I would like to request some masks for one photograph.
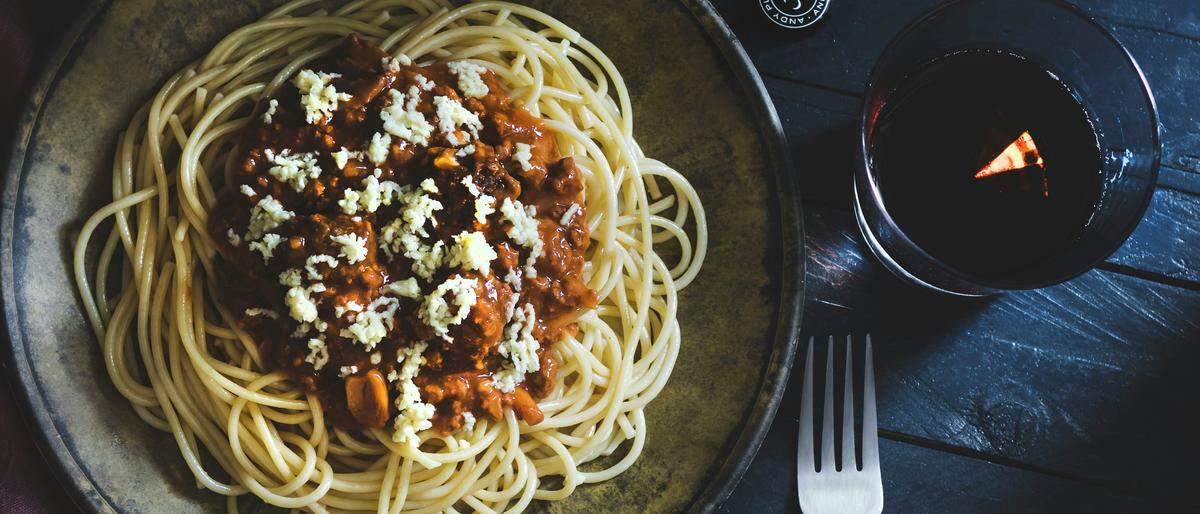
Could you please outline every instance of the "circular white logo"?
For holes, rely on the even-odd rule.
[[[817,22],[825,13],[831,0],[758,0],[763,13],[779,26],[790,29],[796,29],[810,26]]]

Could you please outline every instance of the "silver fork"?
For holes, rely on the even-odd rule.
[[[833,408],[833,336],[829,338],[825,378],[821,458],[821,472],[816,471],[813,438],[813,352],[814,340],[810,338],[805,367],[805,375],[802,396],[797,463],[798,502],[805,514],[879,514],[883,509],[883,494],[879,462],[871,340],[869,334],[866,338],[862,421],[863,427],[862,456],[861,471],[856,465],[855,452],[851,337],[847,335],[844,402],[842,433],[842,470],[835,470],[835,459]]]

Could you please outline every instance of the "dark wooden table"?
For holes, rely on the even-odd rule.
[[[867,74],[889,40],[908,22],[939,0],[833,0],[825,19],[814,28],[789,37],[767,30],[755,0],[714,0],[761,72],[787,132],[803,194],[808,253],[804,337],[870,332],[875,342],[881,452],[886,512],[1200,512],[1200,402],[1195,371],[1200,362],[1200,114],[1200,1],[1074,0],[1125,43],[1144,70],[1161,110],[1164,166],[1148,214],[1126,245],[1097,269],[1059,286],[978,301],[933,295],[897,280],[876,263],[861,241],[848,204],[856,122]],[[797,512],[794,460],[802,363],[797,361],[788,396],[754,464],[723,510],[727,512]]]
[[[1126,245],[1096,270],[1060,286],[977,301],[938,296],[899,282],[874,262],[858,237],[848,203],[855,120],[866,75],[887,42],[902,26],[938,0],[834,0],[826,18],[815,28],[787,36],[767,29],[755,0],[714,0],[760,69],[786,128],[803,191],[809,256],[804,336],[871,332],[875,341],[884,486],[887,512],[1200,512],[1200,404],[1194,370],[1200,363],[1200,106],[1200,3],[1193,0],[1075,0],[1115,33],[1142,65],[1158,100],[1163,126],[1163,162],[1158,189],[1144,221]],[[0,512],[60,512],[70,508],[17,417],[8,391],[0,391]],[[795,512],[794,459],[798,401],[790,394],[752,467],[722,511],[727,512]],[[14,63],[43,60],[68,24],[64,21],[79,3],[0,0],[0,55]],[[13,91],[0,90],[0,141],[11,131]],[[790,391],[798,391],[800,362]]]

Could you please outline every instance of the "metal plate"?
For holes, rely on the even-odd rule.
[[[621,71],[633,96],[636,136],[644,151],[683,172],[697,189],[709,215],[710,249],[701,276],[681,294],[679,314],[684,340],[672,379],[648,409],[649,434],[643,456],[630,470],[609,482],[581,487],[567,501],[535,505],[534,510],[557,512],[647,512],[710,511],[728,495],[756,452],[780,401],[797,343],[803,280],[803,242],[799,206],[781,127],[758,76],[730,31],[704,0],[599,0],[586,2],[544,1],[536,4],[574,27],[608,53]],[[75,233],[88,215],[109,199],[112,149],[118,130],[169,74],[201,55],[226,33],[261,16],[278,1],[230,2],[219,0],[118,0],[93,5],[69,35],[37,85],[21,122],[6,177],[0,232],[0,259],[5,317],[10,337],[9,374],[51,464],[79,506],[95,512],[190,512],[223,510],[224,498],[196,488],[171,438],[145,425],[111,385],[77,299],[70,271],[70,250]]]

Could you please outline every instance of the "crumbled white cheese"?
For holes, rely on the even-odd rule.
[[[465,127],[471,136],[478,137],[478,131],[482,129],[482,123],[476,114],[468,110],[455,100],[444,96],[436,96],[433,101],[440,131],[450,137],[459,131],[459,127]],[[454,135],[456,142],[452,142],[457,146],[470,142],[470,137],[465,141],[458,140]]]
[[[540,369],[540,362],[537,352],[540,346],[536,339],[531,335],[536,322],[535,314],[531,304],[526,303],[521,309],[516,309],[513,313],[511,323],[506,327],[504,338],[498,346],[499,353],[508,359],[504,366],[494,377],[494,385],[503,392],[511,392],[515,386],[523,381],[526,374],[536,372]]]
[[[263,198],[251,209],[249,225],[246,233],[245,240],[257,240],[268,231],[272,230],[293,217],[295,213],[283,209],[282,204],[269,195]]]
[[[399,71],[401,66],[408,66],[412,64],[411,58],[404,54],[400,54],[394,58],[392,57],[383,57],[381,64],[385,70],[395,72]]]
[[[267,264],[273,255],[273,251],[283,239],[281,236],[273,233],[264,234],[261,240],[249,243],[248,247],[250,251],[259,251],[262,255],[264,264]]]
[[[382,205],[390,205],[394,197],[398,195],[402,189],[399,185],[391,181],[378,181],[378,173],[365,177],[362,190],[346,189],[343,194],[343,199],[338,201],[339,206],[346,215],[355,215],[360,209],[368,212],[374,212]]]
[[[416,377],[421,366],[425,364],[425,360],[423,354],[427,348],[427,343],[423,342],[418,342],[410,346],[400,349],[397,354],[397,363],[401,365],[394,371],[395,375],[389,374],[389,381],[402,380],[410,380]]]
[[[533,278],[537,278],[538,274],[536,267],[536,262],[543,254],[544,243],[540,239],[535,242],[534,247],[530,249],[530,253],[527,258],[522,269],[526,277]]]
[[[415,274],[426,279],[430,279],[435,271],[440,268],[444,260],[445,249],[443,241],[438,241],[431,245],[424,244],[417,235],[410,232],[405,232],[405,224],[402,219],[398,218],[382,230],[380,238],[381,244],[380,248],[390,257],[396,254],[401,254],[413,260],[412,269]]]
[[[363,306],[352,300],[342,305],[335,306],[334,312],[336,317],[341,317],[347,312],[360,312],[363,310]]]
[[[399,413],[394,423],[393,441],[400,443],[407,443],[415,446],[419,441],[417,433],[432,426],[431,419],[436,411],[432,405],[421,402],[420,392],[413,381],[425,361],[422,355],[427,346],[423,341],[400,350],[397,355],[397,362],[401,365],[387,375],[388,382],[396,382],[399,393],[394,403]]]
[[[401,410],[394,423],[393,442],[404,443],[416,446],[419,442],[418,433],[432,427],[431,420],[436,412],[435,406],[419,402],[419,393],[414,384],[412,388],[404,387],[404,392],[397,401],[397,405],[405,404],[405,408]],[[408,398],[416,394],[417,400],[402,401]],[[405,385],[412,383],[408,381]],[[409,392],[410,389],[416,393]]]
[[[492,383],[493,387],[502,392],[511,392],[523,381],[524,376],[518,373],[515,369],[508,365],[493,373],[493,379]]]
[[[301,104],[305,110],[307,123],[314,123],[324,118],[328,121],[337,107],[339,101],[349,101],[352,96],[346,93],[339,93],[330,82],[341,75],[314,71],[307,69],[300,71],[292,81],[299,91]]]
[[[379,181],[376,175],[372,175],[363,180],[363,189],[360,194],[359,201],[359,206],[367,212],[375,212],[380,205],[384,203],[385,199],[390,203],[390,194],[385,197]],[[390,182],[388,184],[395,184]]]
[[[518,305],[519,297],[514,297],[511,301],[506,304],[506,309],[504,325],[506,326],[511,323],[515,315]]]
[[[501,355],[510,359],[518,371],[530,373],[540,370],[540,362],[536,353],[539,348],[539,344],[533,336],[532,332],[536,324],[536,318],[532,304],[526,303],[519,309],[514,310],[511,322],[505,329],[505,339],[500,344],[498,350]]]
[[[353,159],[361,161],[365,156],[364,151],[350,151],[343,147],[339,151],[331,153],[331,156],[334,160],[339,170],[344,169],[348,163],[350,159]]]
[[[419,319],[435,330],[439,335],[446,336],[450,326],[460,324],[467,317],[477,300],[476,291],[478,280],[455,275],[437,287],[433,292],[426,296],[418,314]],[[452,301],[448,303],[445,298],[448,293],[452,296]],[[452,302],[455,307],[451,307]]]
[[[463,147],[456,151],[454,155],[458,158],[462,158],[469,155],[473,155],[475,152],[475,145],[468,145]]]
[[[279,281],[281,285],[288,287],[297,287],[301,285],[302,279],[299,268],[292,268],[287,270],[279,274]]]
[[[353,233],[331,236],[332,241],[341,246],[339,255],[346,258],[348,263],[353,264],[361,261],[365,259],[368,253],[367,246],[367,238],[365,238]]]
[[[402,217],[410,232],[426,236],[424,227],[427,222],[436,227],[436,220],[433,213],[442,209],[442,205],[439,201],[435,200],[424,194],[409,193],[403,196],[404,209]]]
[[[474,213],[476,221],[481,224],[486,223],[487,217],[495,212],[495,198],[489,195],[482,195],[474,201]]]
[[[322,337],[309,339],[307,345],[309,349],[310,353],[306,356],[305,361],[313,365],[314,370],[320,370],[328,363],[329,357],[328,349],[325,341]]]
[[[340,336],[350,339],[364,345],[367,351],[371,351],[387,335],[387,331],[394,328],[394,318],[400,302],[394,298],[380,297],[365,308],[353,302],[348,302],[346,306],[348,310],[360,311],[353,317],[353,323],[339,332]],[[383,306],[383,310],[378,309]]]
[[[483,194],[476,184],[474,184],[472,175],[466,175],[461,181],[471,195],[477,197],[474,201],[474,212],[476,221],[480,223],[486,223],[486,218],[490,215],[495,212],[495,198],[490,195]]]
[[[435,212],[443,208],[442,204],[425,194],[415,191],[410,187],[404,186],[395,193],[401,205],[401,216],[384,228],[381,238],[385,244],[393,246],[394,253],[395,238],[404,233],[416,234],[427,237],[428,235],[424,227],[427,221],[436,227]],[[436,192],[436,186],[431,187]],[[432,181],[427,182],[432,186]],[[426,185],[423,181],[422,186]]]
[[[532,163],[530,162],[532,158],[532,148],[529,144],[523,143],[516,143],[515,146],[516,150],[512,156],[516,159],[522,170],[529,171],[532,169]]]
[[[357,314],[353,323],[340,331],[339,335],[364,345],[367,351],[371,351],[387,334],[383,319],[380,313],[370,310],[366,310]]]
[[[401,418],[405,412],[411,410],[415,407],[421,409],[421,393],[414,382],[412,378],[401,378],[400,383],[396,384],[396,389],[400,390],[400,395],[396,395],[396,410],[401,411]],[[401,419],[396,419],[396,431],[401,432]],[[414,427],[414,431],[407,436],[414,436],[416,432],[424,429]],[[412,425],[418,425],[418,423]]]
[[[515,292],[521,292],[521,275],[518,268],[511,268],[503,279],[507,283],[512,287]]]
[[[476,270],[485,276],[490,275],[490,262],[497,258],[497,254],[487,240],[482,232],[462,232],[453,237],[454,243],[449,252],[449,266],[461,266],[464,271]]]
[[[395,329],[395,315],[400,306],[400,301],[396,298],[388,296],[379,296],[365,308],[364,314],[369,315],[377,315],[381,321],[385,324],[388,330]]]
[[[467,431],[472,431],[476,423],[476,417],[470,411],[462,413],[463,419],[463,429]]]
[[[390,330],[395,329],[395,314],[400,306],[400,301],[396,298],[385,296],[381,296],[372,301],[366,308],[367,310],[378,314],[385,325]],[[378,310],[382,307],[382,310]]]
[[[416,83],[420,90],[426,91],[430,91],[435,88],[435,83],[423,75],[417,75],[414,79]]]
[[[348,366],[342,366],[339,370],[339,377],[344,378],[350,375],[352,375],[358,372],[358,365],[350,365]]]
[[[369,160],[376,165],[380,165],[386,161],[391,143],[391,136],[387,134],[378,132],[373,134],[371,140],[368,145],[365,152]]]
[[[226,231],[226,236],[231,245],[235,246],[239,246],[241,242],[241,237],[231,228]]]
[[[439,190],[435,182],[432,178],[425,178],[420,184],[420,188],[425,191],[429,193],[438,193]]]
[[[305,322],[299,323],[296,329],[292,333],[290,337],[295,338],[299,338],[303,337],[315,328],[319,332],[325,332],[328,327],[327,323],[319,319],[318,319],[311,323]],[[322,337],[323,342],[323,335],[319,334],[319,337]]]
[[[252,197],[256,194],[254,190],[248,185],[244,184],[240,186],[240,192],[244,195],[248,197]]]
[[[353,215],[358,211],[360,203],[361,195],[358,191],[351,189],[346,189],[343,194],[343,199],[339,200],[338,203],[343,212],[349,215]]]
[[[381,363],[382,359],[382,354],[379,352],[375,352],[369,355],[369,360],[372,365],[377,365]]]
[[[322,171],[317,162],[315,151],[293,155],[287,148],[276,154],[270,149],[266,149],[264,153],[268,160],[273,166],[269,168],[268,173],[279,181],[287,183],[297,192],[303,191],[309,179],[316,179]]]
[[[487,71],[485,67],[468,61],[452,61],[447,64],[447,68],[457,76],[458,88],[465,97],[470,97],[479,98],[487,95],[489,91],[488,87],[481,75]]]
[[[309,278],[313,280],[321,280],[322,277],[316,265],[319,263],[325,263],[331,268],[335,268],[338,266],[338,262],[336,258],[332,256],[324,254],[310,255],[306,260],[305,267]]]
[[[416,279],[410,278],[389,283],[383,286],[381,291],[386,294],[392,294],[403,297],[410,298],[420,298],[420,289]]]
[[[481,191],[478,187],[473,180],[473,175],[466,175],[461,181],[471,195],[477,197],[481,195]]]
[[[474,201],[474,212],[476,221],[480,223],[486,223],[487,217],[495,212],[495,198],[489,195],[482,195]]]
[[[388,133],[417,145],[426,145],[433,130],[433,126],[425,119],[424,114],[416,110],[420,100],[420,92],[414,85],[409,91],[408,97],[403,93],[395,89],[389,89],[388,94],[393,102],[381,111],[380,116],[383,122],[383,128]]]
[[[277,99],[270,99],[268,107],[262,116],[262,119],[265,124],[271,124],[274,114],[277,112],[277,108],[279,104]]]
[[[311,322],[315,320],[317,316],[317,309],[316,304],[310,296],[310,290],[302,287],[297,286],[289,288],[285,295],[284,302],[289,307],[291,317],[298,321],[307,322]]]
[[[350,153],[345,147],[341,147],[340,150],[330,153],[331,157],[333,158],[338,169],[343,169],[348,162],[350,157]]]
[[[523,206],[520,201],[516,201],[506,198],[502,204],[500,210],[502,214],[502,218],[513,225],[505,232],[515,243],[530,249],[529,255],[524,266],[524,272],[527,277],[536,278],[537,272],[534,265],[543,252],[544,244],[538,233],[538,221],[536,217],[536,208],[532,206]]]
[[[316,303],[311,297],[312,292],[322,292],[326,290],[325,286],[321,283],[315,283],[307,288],[301,286],[301,277],[299,268],[291,268],[280,274],[279,278],[281,284],[289,288],[284,298],[284,302],[289,308],[289,313],[291,317],[303,323],[311,323],[316,321],[317,313]]]
[[[432,278],[437,269],[441,267],[445,259],[445,249],[443,241],[438,241],[431,245],[424,245],[414,234],[404,234],[399,238],[404,249],[404,255],[413,260],[412,271],[417,275],[428,280]]]
[[[569,225],[571,221],[574,217],[580,210],[580,206],[573,202],[563,215],[560,220],[560,225]]]
[[[274,311],[269,309],[253,307],[245,309],[244,314],[250,317],[263,316],[272,319],[278,319],[279,315]]]
[[[381,203],[388,206],[394,196],[399,202],[401,215],[382,228],[379,234],[379,246],[390,259],[397,254],[402,254],[414,261],[412,267],[415,274],[428,280],[441,265],[444,259],[444,242],[438,241],[431,246],[421,241],[420,237],[429,237],[425,228],[426,222],[436,226],[435,212],[442,209],[442,204],[422,192],[407,186],[400,187],[391,182],[381,183]],[[428,192],[437,192],[437,187],[431,179],[427,179],[421,183],[422,190]]]

